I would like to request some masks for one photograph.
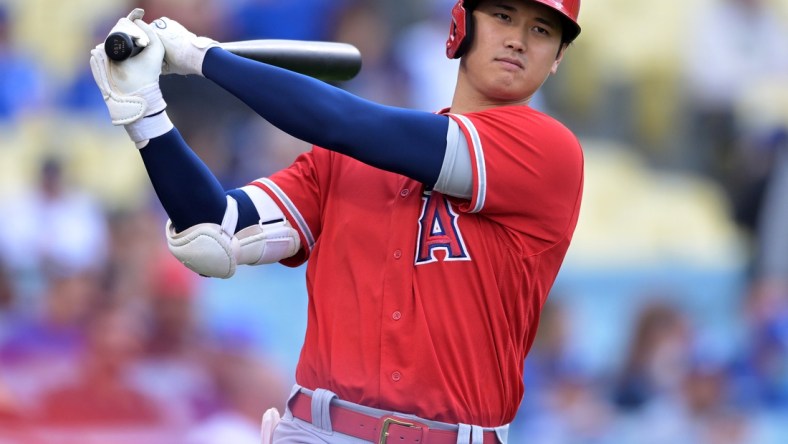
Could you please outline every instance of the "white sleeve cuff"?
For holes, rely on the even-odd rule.
[[[258,213],[259,221],[263,224],[279,220],[286,220],[286,217],[271,197],[258,187],[252,185],[248,185],[241,188],[249,197],[252,201]]]
[[[441,170],[438,179],[433,188],[438,191],[444,194],[465,199],[471,199],[473,188],[473,171],[468,144],[463,133],[456,122],[450,117],[446,138],[447,142],[445,154]]]
[[[138,149],[144,148],[150,139],[160,136],[171,130],[174,126],[170,120],[165,110],[160,113],[140,119],[124,126],[132,141],[134,141]]]

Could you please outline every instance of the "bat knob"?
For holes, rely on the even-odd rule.
[[[104,46],[105,52],[109,58],[115,61],[122,61],[134,56],[141,51],[144,47],[137,46],[128,34],[121,32],[116,32],[111,34],[106,38]]]

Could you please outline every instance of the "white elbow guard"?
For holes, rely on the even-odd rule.
[[[300,248],[300,239],[296,230],[285,220],[266,223],[261,222],[256,225],[245,228],[236,234],[236,239],[240,242],[236,257],[239,264],[256,265],[274,263],[294,255]]]
[[[233,236],[229,236],[219,224],[206,223],[195,225],[177,234],[171,222],[167,221],[166,229],[169,251],[188,268],[201,275],[210,277],[229,278],[234,274],[237,264],[235,253],[238,249],[238,239]]]
[[[239,240],[233,235],[238,219],[238,211],[237,202],[227,195],[227,207],[221,225],[210,223],[197,224],[177,234],[169,219],[166,226],[166,233],[169,249],[174,256],[188,268],[201,275],[211,277],[228,278],[234,275],[237,264],[236,253],[239,249]]]
[[[222,224],[204,223],[193,226],[177,234],[169,220],[167,224],[166,231],[170,252],[189,269],[204,276],[226,279],[234,275],[237,265],[254,265],[277,262],[293,255],[300,249],[300,239],[296,230],[284,219],[269,223],[260,223],[246,228],[233,235],[237,222],[238,214],[236,201],[228,196],[228,205]]]

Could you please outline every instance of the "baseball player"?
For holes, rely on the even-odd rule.
[[[339,443],[504,443],[524,392],[523,361],[533,341],[543,305],[561,265],[576,226],[583,187],[583,155],[577,138],[556,120],[527,106],[531,98],[557,68],[578,32],[579,0],[459,0],[453,9],[447,56],[461,59],[455,95],[450,107],[433,113],[395,108],[373,103],[309,77],[232,55],[208,37],[197,37],[174,20],[163,18],[145,24],[138,9],[112,28],[132,35],[146,50],[120,64],[108,60],[100,44],[91,53],[91,67],[115,125],[123,125],[138,148],[157,195],[170,217],[165,231],[170,251],[193,271],[209,277],[230,278],[238,266],[280,262],[288,267],[307,263],[308,322],[293,389],[283,416],[270,409],[263,417],[264,442]],[[158,83],[160,74],[202,75],[224,88],[280,129],[315,146],[287,168],[226,192],[169,121]]]

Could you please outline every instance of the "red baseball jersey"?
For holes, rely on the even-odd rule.
[[[337,153],[317,147],[297,158],[289,168],[254,182],[276,201],[301,236],[302,251],[282,263],[293,267],[307,261],[306,276],[309,296],[307,330],[296,373],[297,383],[308,388],[326,388],[351,402],[452,423],[498,426],[513,421],[523,395],[523,361],[534,339],[542,306],[559,270],[577,222],[583,183],[583,154],[575,135],[555,120],[526,106],[510,106],[450,117],[459,124],[467,139],[474,168],[472,200],[444,196],[407,177],[377,169]]]

